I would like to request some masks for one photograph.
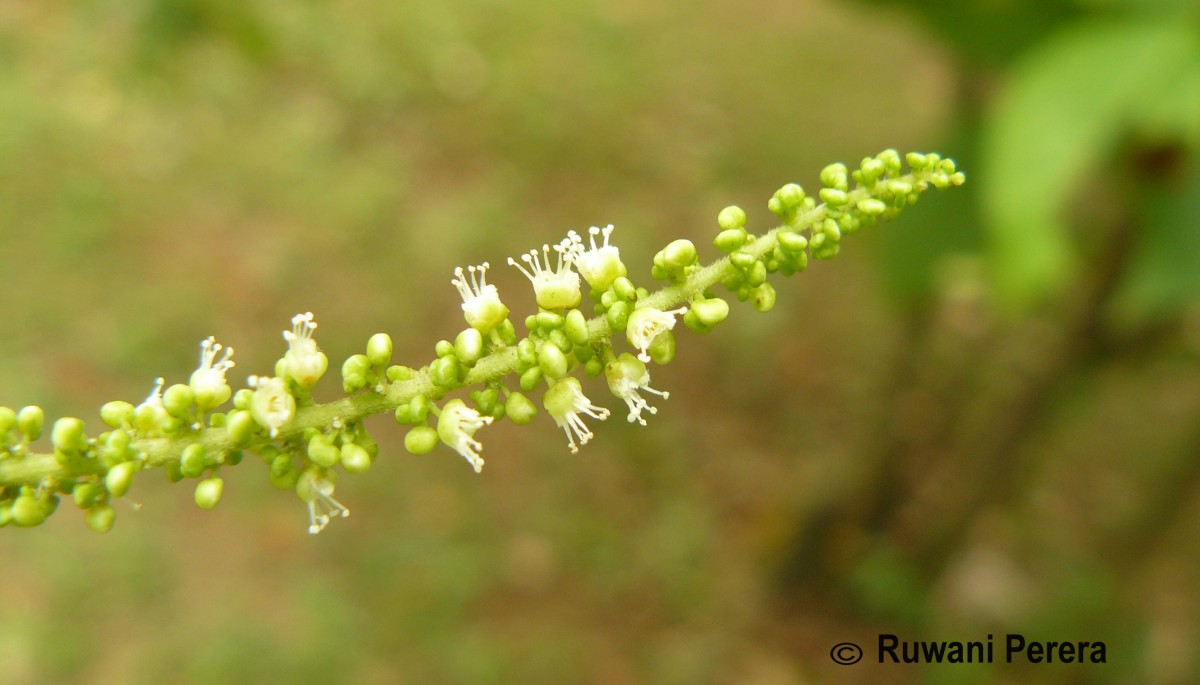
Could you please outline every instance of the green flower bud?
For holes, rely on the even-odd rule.
[[[848,201],[848,196],[846,192],[842,190],[831,188],[822,188],[819,193],[821,200],[831,206],[838,207],[845,205]]]
[[[769,311],[775,306],[776,298],[776,291],[769,282],[765,282],[751,289],[750,300],[752,304],[758,311],[763,312]]]
[[[438,358],[449,356],[455,353],[455,347],[449,340],[439,340],[435,346],[435,353]]]
[[[254,391],[248,388],[243,388],[234,393],[233,398],[233,405],[235,409],[240,409],[249,410],[253,401]]]
[[[138,464],[132,461],[127,461],[116,465],[109,469],[105,477],[105,484],[106,488],[111,495],[115,497],[122,497],[127,493],[132,483],[133,477],[137,470]]]
[[[98,533],[108,533],[112,528],[115,521],[115,510],[110,504],[98,504],[89,508],[85,515],[85,521],[89,528]]]
[[[17,425],[16,413],[9,407],[0,406],[0,441],[3,441],[3,437],[9,433]]]
[[[691,305],[690,311],[694,313],[699,322],[710,328],[725,320],[729,313],[729,304],[723,299],[715,297],[707,299],[694,301]]]
[[[22,408],[17,414],[17,429],[25,436],[26,440],[31,442],[39,438],[43,429],[44,423],[44,412],[40,407],[32,405]]]
[[[189,385],[175,384],[166,389],[163,395],[163,408],[171,415],[178,418],[186,418],[196,398],[195,393]]]
[[[412,379],[412,369],[401,365],[392,365],[387,368],[386,375],[389,381],[394,383],[403,382]]]
[[[196,486],[194,496],[197,506],[208,511],[216,507],[221,497],[223,490],[223,480],[219,477],[214,476],[200,481]]]
[[[378,333],[371,336],[368,341],[366,351],[366,355],[370,364],[376,367],[383,367],[389,364],[393,350],[393,345],[392,340],[388,334],[384,333]]]
[[[104,494],[104,489],[98,482],[92,481],[86,481],[75,484],[72,490],[72,495],[76,505],[81,509],[88,509],[98,502]]]
[[[348,394],[358,391],[368,385],[367,377],[370,367],[370,362],[366,355],[356,354],[346,359],[342,367],[343,389]]]
[[[599,376],[604,371],[604,362],[598,357],[591,357],[584,365],[585,374],[589,377],[593,378]]]
[[[80,419],[72,417],[64,417],[57,420],[52,428],[51,439],[55,450],[67,454],[77,453],[86,446],[87,437],[84,431],[84,423]]]
[[[366,472],[370,467],[372,462],[371,457],[366,449],[354,443],[345,443],[341,448],[340,459],[343,466],[347,472],[356,474]]]
[[[910,168],[914,171],[921,171],[926,169],[927,167],[926,155],[915,152],[906,153],[906,160]]]
[[[728,254],[733,252],[739,248],[745,243],[746,237],[746,232],[740,228],[733,228],[724,230],[717,234],[713,244],[720,251]]]
[[[828,233],[817,233],[810,242],[813,257],[817,259],[824,260],[831,259],[837,255],[840,249],[840,243],[834,239],[830,239]]]
[[[527,366],[532,365],[537,363],[537,345],[531,338],[523,338],[517,345],[517,352],[518,360],[522,365]]]
[[[252,437],[256,422],[251,412],[244,410],[235,410],[227,415],[225,428],[232,445],[238,447],[247,445]]]
[[[574,345],[561,329],[557,329],[550,331],[547,337],[547,341],[556,347],[565,354],[573,351]]]
[[[627,277],[622,276],[614,281],[612,289],[615,295],[622,300],[629,302],[633,302],[637,300],[639,296],[637,288],[633,284]]]
[[[408,451],[415,455],[425,455],[432,451],[437,444],[439,439],[436,430],[429,426],[417,426],[407,432],[405,439],[405,446]]]
[[[783,186],[777,191],[777,195],[783,208],[790,213],[795,213],[802,205],[806,197],[805,192],[799,184],[794,183],[790,183]]]
[[[564,319],[562,315],[552,312],[543,311],[535,315],[537,324],[541,329],[546,330],[557,329],[562,327],[564,323]]]
[[[859,210],[865,214],[876,217],[882,215],[887,208],[884,202],[875,198],[869,198],[861,201],[857,205]]]
[[[13,503],[11,510],[12,521],[19,527],[32,527],[41,524],[48,517],[47,508],[41,500],[35,496],[33,489],[28,487],[23,487],[20,494]]]
[[[828,188],[846,189],[848,168],[842,163],[835,163],[827,166],[820,172],[820,182]]]
[[[573,343],[577,345],[583,345],[587,343],[589,336],[588,328],[586,319],[583,314],[579,309],[571,309],[565,318],[563,330],[568,339]]]
[[[565,376],[568,370],[568,360],[566,356],[557,346],[548,343],[544,343],[538,347],[538,364],[545,376],[552,379],[556,379]]]
[[[682,239],[677,239],[668,244],[663,251],[663,257],[664,265],[668,272],[679,272],[697,262],[698,255],[696,247],[690,240]]]
[[[483,354],[483,341],[482,334],[476,328],[467,328],[459,333],[455,341],[455,352],[460,361],[469,366],[473,366]]]
[[[100,410],[100,415],[103,422],[107,425],[113,428],[120,428],[129,426],[132,422],[134,415],[134,407],[131,403],[123,401],[111,401],[104,404]]]
[[[519,384],[522,390],[527,392],[533,390],[542,378],[543,374],[541,367],[535,364],[520,375]]]
[[[605,314],[611,329],[616,332],[625,331],[627,327],[629,318],[633,310],[633,306],[628,301],[617,301]]]
[[[804,252],[808,246],[808,241],[806,237],[800,233],[787,231],[782,231],[777,234],[778,245],[786,254],[794,254]]]
[[[577,360],[581,362],[585,362],[595,356],[595,349],[590,345],[580,345],[582,346],[577,346],[573,349],[573,353]]]
[[[747,223],[747,216],[745,211],[741,208],[734,205],[723,208],[719,213],[717,219],[719,227],[725,231],[742,228]]]
[[[750,269],[754,264],[758,262],[758,258],[746,251],[739,250],[731,253],[730,260],[733,265],[739,269],[744,271]]]
[[[270,472],[273,477],[279,477],[285,475],[287,472],[296,470],[292,455],[284,453],[280,453],[273,457],[270,464]]]
[[[505,412],[512,422],[518,425],[526,425],[537,415],[537,409],[533,402],[524,395],[518,392],[510,393],[505,403]]]
[[[323,468],[329,468],[337,464],[340,458],[340,451],[329,442],[328,438],[322,435],[315,435],[309,442],[307,448],[307,453],[310,460],[314,464]]]
[[[674,359],[676,351],[676,342],[675,337],[672,331],[668,330],[656,336],[648,349],[648,356],[656,363],[662,365],[668,364]]]
[[[183,476],[189,478],[195,478],[200,476],[209,467],[205,448],[202,444],[194,443],[189,445],[183,450],[180,461],[180,471]]]
[[[510,320],[506,319],[497,325],[494,330],[499,336],[502,343],[506,345],[512,345],[516,344],[517,340],[514,326]]]
[[[430,378],[433,383],[444,388],[453,388],[461,380],[462,374],[462,368],[457,358],[453,354],[441,357],[433,362],[430,366]]]

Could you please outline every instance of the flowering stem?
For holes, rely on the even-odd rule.
[[[580,393],[562,353],[576,355],[581,363],[599,353],[588,367],[590,374],[609,373],[613,391],[633,408],[647,406],[637,391],[666,395],[650,388],[645,365],[627,353],[617,357],[612,350],[612,336],[626,330],[642,361],[664,361],[653,349],[683,311],[688,327],[704,332],[724,319],[729,306],[710,292],[722,283],[764,312],[773,306],[775,294],[765,274],[803,271],[810,251],[818,260],[835,256],[842,233],[895,215],[930,185],[943,188],[963,182],[952,162],[933,155],[909,155],[910,173],[901,175],[898,153],[885,151],[852,174],[858,186],[850,190],[844,165],[832,165],[823,172],[819,205],[796,185],[782,187],[769,204],[784,223],[758,237],[744,232],[745,212],[728,207],[717,220],[724,229],[713,244],[729,254],[701,267],[691,241],[674,241],[655,257],[655,276],[671,282],[653,293],[633,290],[615,248],[608,245],[611,229],[592,229],[592,249],[585,252],[578,234],[556,247],[558,266],[551,269],[549,248],[543,248],[544,268],[535,252],[523,256],[541,308],[536,318],[553,322],[536,334],[536,363],[531,364],[529,338],[517,345],[503,304],[485,278],[486,265],[455,273],[469,327],[455,343],[439,343],[438,359],[427,367],[382,373],[391,352],[391,340],[381,334],[368,343],[368,354],[349,359],[342,376],[376,379],[345,384],[349,396],[325,403],[312,403],[310,391],[328,364],[311,337],[316,327],[311,314],[296,316],[293,331],[283,333],[290,349],[277,366],[278,378],[251,377],[251,390],[240,391],[229,414],[213,415],[203,428],[206,413],[230,398],[224,377],[232,351],[217,363],[218,345],[211,339],[202,344],[201,365],[189,384],[157,389],[136,411],[127,403],[110,403],[100,412],[114,431],[89,440],[77,419],[61,419],[54,426],[52,454],[28,452],[28,442],[42,432],[39,408],[35,428],[6,408],[0,408],[8,452],[0,454],[0,494],[9,498],[0,509],[0,524],[36,525],[53,509],[43,493],[35,504],[31,490],[73,492],[93,528],[104,531],[113,523],[109,498],[122,496],[134,471],[169,465],[177,479],[209,472],[209,482],[197,490],[197,504],[210,509],[221,495],[216,467],[240,459],[242,449],[261,453],[269,464],[273,453],[287,456],[283,472],[299,458],[303,475],[289,482],[309,505],[312,533],[347,510],[331,496],[334,487],[325,475],[339,460],[347,471],[362,472],[370,463],[363,444],[375,448],[360,424],[367,416],[397,411],[397,420],[418,425],[410,451],[425,453],[437,437],[459,450],[478,471],[483,464],[474,432],[505,412],[484,416],[455,399],[439,410],[435,403],[453,391],[472,386],[494,387],[510,374],[522,374],[522,388],[547,380],[546,409],[567,434],[572,451],[592,437],[577,413],[603,419],[609,414]],[[575,265],[593,288],[599,314],[587,321],[579,313],[578,277],[569,267]],[[523,397],[508,409],[517,423],[527,422],[536,409]],[[424,401],[416,419],[401,418],[406,406]],[[440,418],[434,439],[424,417],[431,412]],[[112,447],[105,436],[125,438],[126,446]],[[85,488],[99,481],[106,489],[98,494]],[[502,323],[507,326],[507,344],[500,343]]]

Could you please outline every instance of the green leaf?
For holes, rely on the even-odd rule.
[[[997,291],[1002,301],[1013,308],[1024,308],[1065,286],[1074,271],[1076,256],[1068,236],[1065,209],[1093,168],[1101,163],[1131,127],[1153,117],[1154,108],[1148,105],[1168,99],[1180,83],[1200,68],[1200,41],[1193,28],[1168,21],[1149,23],[1092,23],[1058,35],[1018,64],[1003,96],[985,124],[980,175]]]

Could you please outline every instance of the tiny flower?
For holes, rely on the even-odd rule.
[[[650,375],[645,364],[629,353],[624,353],[606,365],[605,371],[609,386],[614,395],[625,401],[629,409],[628,422],[636,421],[645,427],[646,421],[641,416],[643,409],[653,415],[657,413],[657,408],[651,406],[638,392],[642,391],[658,395],[665,399],[669,398],[669,392],[659,391],[649,387]]]
[[[203,408],[210,409],[220,405],[230,398],[232,391],[225,378],[227,371],[236,365],[231,359],[234,352],[233,347],[224,348],[211,336],[200,343],[201,350],[199,367],[190,375],[189,384],[195,394],[197,404]],[[218,362],[217,356],[223,348],[225,353]]]
[[[620,258],[618,247],[609,244],[609,239],[614,229],[611,224],[604,228],[592,227],[589,230],[590,249],[585,249],[582,238],[574,231],[567,232],[570,243],[568,257],[580,274],[594,289],[605,290],[611,286],[616,279],[627,272]],[[597,235],[602,235],[602,244],[598,247],[596,240]]]
[[[284,379],[276,377],[250,376],[247,383],[255,389],[250,408],[253,417],[257,423],[268,429],[271,437],[276,437],[281,429],[287,426],[295,416],[296,410],[295,398],[288,392]]]
[[[558,253],[557,266],[551,271],[550,266],[549,245],[543,245],[541,260],[536,249],[520,256],[529,267],[528,271],[512,258],[508,258],[508,263],[518,268],[533,284],[537,304],[546,310],[576,307],[582,299],[578,274],[571,270],[571,262],[569,258],[564,262],[564,255],[568,253],[571,242],[569,238],[552,248]],[[546,265],[542,265],[542,258]]]
[[[437,432],[442,441],[455,450],[468,461],[478,474],[485,463],[479,454],[483,444],[473,438],[476,431],[494,421],[492,416],[483,416],[477,411],[468,407],[461,399],[452,399],[442,408],[437,427]]]
[[[335,488],[331,475],[319,469],[308,469],[302,473],[296,485],[297,495],[306,503],[310,520],[309,533],[314,535],[322,531],[334,517],[349,517],[350,510],[332,496]]]
[[[640,351],[637,358],[644,362],[650,361],[650,357],[647,351],[657,336],[664,332],[672,330],[676,322],[675,316],[687,312],[687,307],[665,311],[652,307],[643,307],[632,312],[628,319],[626,331],[628,340],[631,345]]]
[[[572,453],[577,453],[576,437],[581,445],[586,444],[594,435],[578,415],[583,414],[599,420],[605,420],[609,415],[609,410],[595,405],[582,393],[580,382],[573,377],[567,377],[551,386],[544,395],[543,404],[546,410],[567,436],[569,448]]]
[[[170,418],[164,406],[163,400],[164,378],[156,378],[156,384],[150,395],[135,410],[135,423],[138,429],[144,433],[149,433],[166,428],[170,422]]]
[[[282,359],[284,372],[304,388],[311,388],[327,369],[328,359],[318,348],[312,335],[317,327],[312,313],[308,312],[294,316],[292,320],[293,330],[283,332],[284,339],[288,342],[289,348]]]
[[[455,278],[450,281],[458,290],[463,301],[461,306],[468,325],[482,333],[488,333],[507,318],[509,311],[500,299],[496,287],[486,282],[486,271],[490,265],[486,261],[478,266],[469,266],[467,270],[469,274],[469,281],[461,267],[455,269]]]

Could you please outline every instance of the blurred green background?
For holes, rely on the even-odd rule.
[[[687,237],[707,249],[720,207],[741,203],[757,228],[769,227],[766,198],[785,181],[813,186],[820,167],[892,148],[943,151],[968,171],[966,188],[928,197],[899,221],[849,238],[841,256],[779,286],[779,305],[769,316],[736,306],[728,324],[704,339],[683,331],[676,363],[654,370],[654,386],[672,392],[647,429],[610,419],[577,457],[544,415],[524,430],[501,424],[482,432],[488,466],[479,477],[447,448],[417,459],[387,416],[374,423],[382,455],[368,476],[345,478],[337,491],[354,515],[311,539],[301,502],[270,487],[256,459],[226,473],[226,498],[213,513],[197,510],[187,489],[150,474],[138,480],[112,534],[97,537],[66,509],[40,529],[0,532],[0,681],[8,685],[142,683],[731,683],[763,685],[814,683],[1196,683],[1200,673],[1200,219],[1200,19],[1194,2],[1113,0],[636,2],[221,2],[217,0],[136,0],[132,2],[0,2],[0,403],[87,417],[106,399],[141,401],[157,376],[184,381],[206,335],[238,348],[235,378],[270,370],[290,315],[312,309],[334,370],[377,330],[393,335],[398,360],[418,365],[461,326],[452,267],[505,258],[593,224],[611,224],[635,282],[648,283],[650,255],[670,238]],[[870,646],[881,631],[911,639],[974,640],[1016,631],[1036,640],[1106,640],[1107,665],[835,666],[828,648],[847,639]],[[533,305],[516,270],[496,268],[492,279],[516,312]],[[584,386],[600,404],[616,405],[594,381]]]

